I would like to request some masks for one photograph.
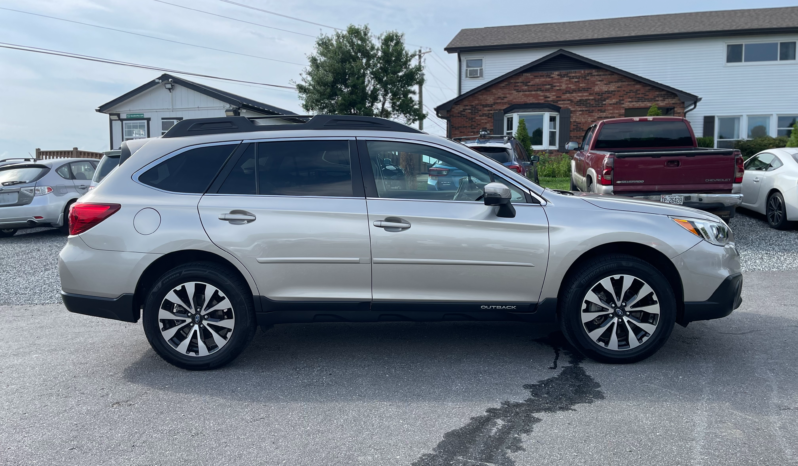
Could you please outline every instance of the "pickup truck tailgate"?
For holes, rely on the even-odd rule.
[[[614,153],[613,176],[613,191],[617,194],[623,194],[639,192],[661,192],[665,193],[694,192],[730,192],[733,186],[735,171],[735,156],[732,150],[710,150],[703,150],[648,152],[618,152]]]

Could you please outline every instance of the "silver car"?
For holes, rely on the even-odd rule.
[[[583,353],[601,362],[636,362],[656,352],[667,340],[675,324],[724,317],[740,305],[742,281],[739,258],[730,229],[718,217],[698,210],[646,201],[546,190],[498,163],[460,144],[389,121],[362,117],[317,116],[293,125],[263,125],[243,117],[183,120],[162,137],[149,141],[133,155],[123,146],[120,166],[72,208],[71,236],[60,254],[59,269],[64,303],[69,311],[130,322],[141,320],[151,347],[168,362],[188,370],[219,367],[236,357],[252,339],[257,325],[297,322],[345,322],[501,320],[559,324],[570,342]],[[434,164],[453,166],[464,173],[454,191],[427,190],[428,168]],[[386,159],[404,171],[404,184],[384,179]]]
[[[791,222],[798,221],[798,148],[775,148],[758,153],[746,161],[742,187],[743,200],[741,206],[765,215],[769,226],[776,229],[785,229],[789,227]]]
[[[19,229],[43,227],[60,227],[64,233],[68,233],[68,218],[70,206],[82,195],[88,192],[90,183],[97,165],[97,160],[87,159],[66,158],[9,165],[0,167],[0,237],[13,236]]]

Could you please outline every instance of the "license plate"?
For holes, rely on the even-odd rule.
[[[0,193],[0,205],[6,205],[13,204],[17,203],[18,199],[18,194],[17,192],[13,192],[11,193]]]
[[[662,195],[661,198],[661,202],[665,203],[672,204],[682,205],[684,202],[684,196],[678,195]]]

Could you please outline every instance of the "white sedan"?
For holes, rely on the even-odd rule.
[[[742,187],[743,198],[742,207],[761,213],[766,215],[768,223],[774,229],[786,229],[790,221],[798,221],[798,148],[777,148],[764,151],[757,154],[746,161]]]

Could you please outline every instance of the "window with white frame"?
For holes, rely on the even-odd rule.
[[[798,122],[798,115],[779,115],[777,118],[777,136],[783,136],[790,137],[795,124]]]
[[[733,148],[736,141],[740,139],[740,117],[717,117],[717,131],[716,146],[719,148]]]
[[[747,118],[747,139],[752,139],[769,136],[770,130],[770,116],[749,116]]]
[[[135,139],[142,139],[147,138],[147,120],[133,120],[131,121],[123,121],[123,141]]]
[[[483,77],[483,59],[466,59],[466,78],[479,78]]]
[[[514,135],[517,130],[520,121],[523,120],[525,124],[531,140],[532,148],[536,150],[546,150],[557,149],[558,145],[559,121],[559,114],[552,112],[543,112],[541,113],[519,113],[506,115],[505,120],[505,134]]]
[[[165,134],[169,129],[180,121],[180,119],[161,119],[161,135]]]
[[[739,44],[727,44],[727,52],[726,63],[770,62],[785,61],[796,61],[796,41],[790,41],[788,42],[759,42]]]

